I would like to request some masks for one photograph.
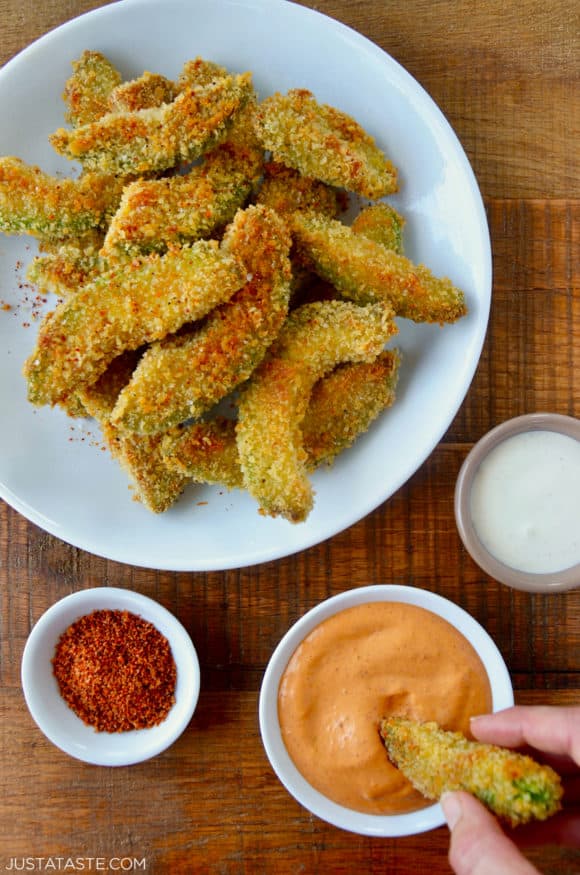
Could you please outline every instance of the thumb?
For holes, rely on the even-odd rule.
[[[456,875],[523,875],[539,875],[538,870],[522,856],[515,846],[504,834],[495,818],[470,794],[463,792],[443,793],[441,803],[451,834],[449,862]]]

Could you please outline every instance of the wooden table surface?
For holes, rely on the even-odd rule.
[[[323,0],[307,4],[359,30],[396,58],[427,89],[449,119],[468,154],[484,196],[493,244],[494,282],[489,332],[476,375],[463,405],[437,448],[410,481],[373,514],[329,541],[281,561],[220,573],[155,572],[103,560],[66,544],[35,527],[5,504],[0,505],[1,681],[0,778],[0,870],[34,860],[35,871],[81,857],[85,866],[113,872],[117,860],[145,860],[147,873],[383,873],[449,872],[446,828],[399,840],[371,839],[340,831],[311,816],[286,793],[269,766],[260,741],[257,718],[258,689],[270,653],[290,624],[321,599],[349,588],[375,582],[408,584],[438,592],[467,609],[492,635],[508,664],[519,703],[575,703],[580,693],[580,591],[550,596],[521,594],[498,584],[477,568],[463,549],[453,519],[453,489],[459,467],[473,443],[494,425],[517,414],[545,410],[578,416],[580,409],[580,360],[578,110],[578,6],[562,0],[404,0]],[[201,660],[203,689],[192,725],[169,751],[145,764],[111,770],[83,764],[59,752],[39,733],[25,706],[19,680],[21,654],[32,625],[53,602],[68,593],[98,584],[125,586],[156,598],[180,618],[192,635]],[[100,4],[90,0],[0,0],[0,65],[54,26]],[[547,874],[580,871],[579,855],[560,847],[529,851],[530,858]]]

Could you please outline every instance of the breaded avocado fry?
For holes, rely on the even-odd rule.
[[[302,426],[303,445],[308,457],[307,470],[313,470],[322,464],[331,464],[340,453],[352,445],[359,436],[365,432],[380,413],[394,403],[401,356],[397,350],[386,350],[371,362],[348,362],[340,365],[333,371],[314,385]]]
[[[314,384],[343,361],[371,361],[381,352],[385,343],[397,330],[389,307],[379,304],[361,307],[348,302],[328,301],[303,305],[289,315],[278,338],[264,361],[253,374],[240,397],[237,440],[245,487],[258,502],[263,513],[273,516],[282,516],[295,523],[305,520],[313,505],[313,491],[306,472],[306,453],[303,446],[301,427]]]
[[[346,363],[339,366],[315,385],[302,426],[304,450],[307,454],[306,469],[312,471],[322,464],[330,464],[337,455],[353,443],[359,435],[365,432],[380,412],[393,403],[400,356],[396,351],[385,351],[373,362]],[[243,478],[236,441],[236,425],[234,420],[216,417],[216,419],[171,430],[162,442],[162,454],[168,467],[189,477],[195,481],[226,486],[230,489],[243,487]]]
[[[65,84],[63,99],[66,105],[65,119],[74,127],[94,122],[109,111],[109,97],[111,93],[121,82],[122,78],[120,73],[114,66],[101,52],[87,50],[82,53],[80,57],[72,62],[73,73]]]
[[[7,234],[30,234],[37,237],[61,239],[80,235],[91,229],[99,228],[105,224],[116,209],[121,196],[122,184],[109,175],[89,173],[77,179],[53,177],[43,171],[39,167],[28,165],[16,157],[0,157],[0,232]]]
[[[190,479],[170,469],[165,465],[160,452],[163,434],[146,436],[121,433],[109,422],[102,425],[103,437],[113,457],[117,460],[132,482],[135,492],[135,498],[156,514],[167,510],[180,496]]]
[[[47,316],[41,325],[35,349],[25,364],[24,372],[28,382],[29,399],[34,405],[53,404],[85,385],[91,384],[104,372],[113,358],[126,350],[135,349],[178,330],[184,323],[199,319],[220,303],[229,298],[245,281],[245,273],[239,262],[228,253],[221,251],[215,241],[199,241],[192,246],[172,251],[163,256],[150,256],[104,273],[69,297]]]
[[[49,138],[56,151],[70,159],[80,160],[85,168],[120,175],[136,175],[153,171],[161,171],[181,163],[195,160],[215,146],[225,138],[236,115],[254,95],[250,73],[223,77],[207,85],[185,88],[172,102],[131,112],[110,112],[95,122],[69,130],[61,128]]]
[[[256,119],[256,130],[266,149],[271,150],[274,160],[300,171],[304,175],[351,191],[374,200],[397,190],[397,174],[395,168],[378,147],[372,137],[350,116],[329,105],[318,103],[311,92],[305,89],[292,89],[285,95],[277,93],[264,100],[259,107]]]
[[[121,394],[113,415],[113,421],[117,426],[142,433],[152,433],[164,430],[189,418],[199,417],[249,377],[278,333],[287,314],[290,291],[290,265],[288,257],[291,241],[286,224],[272,211],[264,207],[252,206],[238,214],[226,231],[222,244],[223,250],[245,266],[245,284],[227,303],[217,308],[200,327],[187,334],[155,344],[146,352],[130,383]]]
[[[141,76],[117,85],[110,93],[107,100],[108,112],[132,112],[148,108],[158,107],[163,104],[172,102],[178,93],[176,84],[161,74],[145,71]]]
[[[376,242],[388,249],[400,254],[403,254],[403,232],[405,220],[393,207],[383,201],[364,208],[354,219],[351,226],[353,232]]]
[[[313,178],[303,176],[297,171],[276,162],[268,162],[264,169],[264,179],[256,199],[256,203],[265,205],[275,210],[282,215],[287,215],[298,210],[312,210],[334,218],[338,216],[343,206],[337,190],[330,186]]]
[[[450,280],[436,278],[426,266],[413,264],[409,259],[354,231],[344,223],[310,212],[293,214],[291,222],[299,250],[321,277],[329,282],[343,295],[361,304],[380,301],[388,302],[398,315],[418,322],[453,323],[467,312],[463,292],[454,286]]]
[[[28,280],[36,285],[44,293],[53,293],[60,297],[65,297],[78,289],[107,269],[106,263],[99,253],[103,242],[103,235],[97,232],[89,232],[81,237],[58,243],[55,247],[42,242],[41,247],[45,250],[46,254],[34,258],[29,267],[26,274]]]
[[[105,238],[102,255],[133,254],[151,251],[164,251],[169,243],[180,243],[208,236],[217,228],[228,223],[248,197],[260,175],[262,166],[262,150],[252,145],[239,144],[229,140],[207,155],[202,163],[193,167],[188,174],[153,180],[138,179],[125,188],[119,208],[112,220]]]
[[[420,723],[401,717],[392,717],[381,721],[380,733],[391,760],[426,798],[437,799],[446,791],[464,790],[473,794],[493,812],[514,826],[536,819],[543,820],[559,811],[562,792],[560,778],[550,766],[540,765],[528,756],[497,746],[470,741],[461,733],[442,730],[435,722]]]
[[[95,418],[101,426],[104,440],[112,456],[116,459],[127,474],[133,486],[135,497],[154,513],[164,512],[177,500],[190,479],[166,466],[160,452],[163,435],[155,436],[123,435],[110,422],[110,415],[120,391],[130,378],[141,354],[139,349],[122,354],[112,361],[108,368],[94,384],[77,394],[87,413]]]

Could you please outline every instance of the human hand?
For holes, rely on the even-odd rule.
[[[441,802],[451,833],[449,860],[455,875],[538,875],[537,870],[522,855],[516,847],[547,843],[580,847],[580,707],[518,706],[473,719],[470,730],[478,741],[514,748],[526,747],[526,752],[550,765],[562,776],[564,789],[563,810],[547,821],[530,824],[509,832],[509,837],[503,832],[496,819],[471,795],[461,792],[444,794]]]

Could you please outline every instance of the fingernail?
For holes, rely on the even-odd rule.
[[[462,809],[460,800],[454,793],[446,792],[441,797],[440,801],[449,829],[453,830],[461,816],[462,812]]]
[[[476,722],[488,715],[483,714],[481,715],[475,715],[470,717],[470,723]]]

